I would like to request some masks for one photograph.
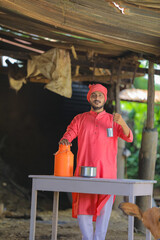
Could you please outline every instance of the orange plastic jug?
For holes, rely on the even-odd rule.
[[[70,145],[64,145],[60,144],[59,146],[59,150],[55,153],[54,166],[54,175],[57,176],[68,177],[72,177],[73,175],[73,174],[74,156],[70,149]]]

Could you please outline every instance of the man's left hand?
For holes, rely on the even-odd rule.
[[[119,124],[119,126],[120,124],[122,128],[125,135],[128,137],[129,135],[130,130],[128,126],[122,117],[119,113],[115,113],[114,115],[113,113],[113,121]]]
[[[113,116],[113,121],[117,123],[122,126],[124,123],[124,121],[121,115],[122,114],[116,113],[114,113]]]

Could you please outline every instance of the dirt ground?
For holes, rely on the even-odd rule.
[[[30,215],[30,199],[26,199],[20,192],[16,190],[12,191],[8,191],[7,186],[1,186],[2,189],[3,187],[3,191],[0,191],[0,198],[4,205],[3,213],[1,214],[0,221],[0,240],[29,240]],[[36,240],[51,240],[52,221],[52,200],[41,196],[40,199],[38,198],[37,214],[36,229]],[[64,210],[59,210],[58,231],[58,240],[81,240],[81,235],[76,219],[71,218],[72,212],[71,208]],[[128,238],[127,232],[128,228],[128,220],[119,209],[118,211],[112,210],[112,213],[109,226],[108,231],[106,238],[108,240],[127,240]],[[145,235],[141,234],[135,233],[135,240],[145,240]]]
[[[0,240],[25,240],[29,239],[29,226],[30,222],[29,219],[2,218],[0,220]],[[71,218],[71,209],[63,211],[59,211],[58,231],[58,235],[57,239],[62,240],[81,240],[81,234],[79,228],[75,219]],[[106,238],[108,240],[128,240],[127,231],[127,218],[122,215],[116,211],[113,210]],[[51,234],[52,224],[51,226],[52,212],[50,211],[44,211],[42,212],[38,212],[38,217],[42,220],[37,220],[36,225],[36,235],[35,240],[47,240],[51,239]],[[145,240],[145,235],[134,233],[134,240]],[[18,213],[21,214],[23,213]]]

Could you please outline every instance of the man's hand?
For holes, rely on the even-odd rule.
[[[117,123],[122,126],[124,123],[125,122],[122,117],[119,113],[114,113],[113,116],[113,121]]]
[[[115,113],[114,115],[113,113],[113,121],[119,124],[119,126],[120,124],[122,128],[124,133],[128,138],[130,131],[130,130],[128,126],[122,117],[119,113]]]
[[[59,142],[59,146],[60,144],[65,145],[71,145],[72,147],[72,145],[67,139],[63,139]]]

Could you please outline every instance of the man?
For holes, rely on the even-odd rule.
[[[77,164],[75,172],[75,176],[78,176],[80,166],[88,166],[97,167],[97,178],[117,179],[117,142],[118,136],[128,142],[133,142],[133,136],[131,131],[123,119],[121,115],[117,113],[113,115],[108,113],[104,109],[104,105],[107,99],[107,89],[100,84],[94,84],[89,86],[89,91],[87,95],[87,99],[91,106],[90,112],[87,112],[77,115],[72,121],[63,137],[59,143],[67,145],[71,143],[74,138],[78,137],[78,145]],[[112,207],[114,200],[114,196],[108,195],[73,193],[72,195],[73,199],[72,212],[73,217],[77,217],[83,240],[104,240],[106,235]],[[113,137],[107,137],[107,128],[113,128]],[[92,220],[96,221],[95,232],[93,230]]]

